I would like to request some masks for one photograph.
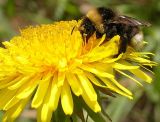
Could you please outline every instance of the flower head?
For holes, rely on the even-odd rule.
[[[18,117],[30,99],[31,101],[31,107],[36,109],[38,113],[37,117],[39,121],[50,121],[52,114],[57,108],[59,103],[61,103],[63,110],[66,115],[72,115],[74,107],[74,102],[72,98],[72,93],[77,96],[81,96],[87,105],[95,112],[102,111],[97,99],[97,95],[94,87],[109,89],[112,91],[132,99],[132,93],[118,82],[115,77],[115,71],[130,78],[141,86],[141,83],[132,77],[126,74],[124,71],[128,71],[140,78],[150,83],[152,79],[144,72],[139,68],[143,65],[152,66],[156,64],[149,60],[147,55],[151,53],[136,52],[133,48],[128,46],[126,53],[121,54],[117,57],[114,56],[117,54],[120,41],[120,37],[118,35],[107,41],[105,41],[105,35],[98,40],[94,34],[86,43],[83,39],[81,34],[78,30],[79,23],[76,21],[62,21],[54,24],[37,26],[38,27],[29,27],[21,31],[21,35],[15,37],[9,41],[3,42],[5,48],[0,48],[0,109],[5,111],[3,121],[11,121]],[[134,65],[130,63],[134,61]]]

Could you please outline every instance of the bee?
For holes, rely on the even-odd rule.
[[[125,53],[126,51],[127,45],[129,45],[133,47],[134,49],[138,49],[142,47],[143,43],[143,35],[141,31],[141,26],[150,26],[150,24],[146,22],[143,22],[127,16],[119,15],[111,9],[110,8],[98,7],[100,8],[90,10],[82,19],[82,21],[80,25],[79,30],[81,32],[82,36],[86,38],[86,42],[95,32],[97,38],[100,38],[104,35],[102,34],[106,34],[106,39],[109,38],[109,39],[116,35],[119,35],[120,37],[121,42],[120,43],[118,55],[121,53]]]

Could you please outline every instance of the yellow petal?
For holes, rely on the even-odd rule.
[[[120,43],[119,40],[120,42],[120,37],[121,36],[117,35],[115,36],[114,37],[110,39],[111,40],[105,43],[108,45],[110,45],[110,43],[117,43],[115,42]]]
[[[97,86],[105,88],[107,88],[104,84],[100,83],[96,77],[92,74],[88,72],[85,72],[85,74],[88,78],[88,80],[89,78],[91,82]]]
[[[133,99],[132,94],[130,91],[129,94],[123,91],[118,87],[113,84],[112,83],[112,82],[104,78],[99,77],[107,86],[107,87],[113,91],[117,92],[117,93],[127,97],[130,99]]]
[[[107,34],[104,34],[101,39],[97,45],[98,46],[99,46],[105,41],[106,35]]]
[[[82,68],[82,69],[92,73],[98,76],[105,77],[113,79],[115,77],[113,75],[106,72],[101,71],[96,69],[92,67],[90,67],[86,65],[81,65],[80,68]]]
[[[117,71],[123,75],[131,79],[137,83],[138,85],[143,86],[141,83],[132,77],[123,72],[119,70],[115,70]]]
[[[131,72],[139,78],[140,78],[145,81],[149,83],[153,82],[152,81],[152,78],[148,75],[139,69],[131,69],[133,70],[128,70]]]
[[[37,120],[40,122],[50,122],[51,120],[52,114],[52,110],[49,105],[51,94],[51,86],[52,88],[51,84],[53,83],[50,82],[48,89],[43,102],[39,108],[38,107],[37,112],[38,116],[37,114]]]
[[[57,80],[57,76],[55,73],[53,80],[52,81],[51,90],[51,94],[49,100],[49,106],[51,110],[55,111],[56,110],[58,105],[59,99],[61,92],[61,87],[59,87],[57,86],[58,78]]]
[[[46,74],[48,75],[43,77],[43,78],[40,82],[37,90],[35,95],[34,96],[33,100],[32,101],[32,107],[34,108],[38,108],[42,103],[45,95],[48,88],[49,82],[50,84],[50,79],[52,75],[50,74]]]
[[[52,115],[52,111],[50,110],[48,105],[47,104],[43,104],[42,106],[38,108],[37,113],[37,122],[50,122],[51,120]]]
[[[97,101],[92,101],[88,96],[85,90],[84,92],[83,90],[82,97],[87,105],[95,112],[100,112],[101,110],[101,108]]]
[[[17,75],[12,75],[14,76],[7,76],[4,78],[0,80],[0,89],[2,89],[11,85],[19,81],[22,77],[18,77]]]
[[[58,72],[58,84],[57,82],[58,87],[62,86],[64,82],[65,77],[65,73],[63,72]]]
[[[92,63],[92,65],[87,64],[88,66],[93,68],[99,71],[107,73],[110,75],[112,75],[112,77],[109,77],[109,79],[114,77],[114,71],[112,67],[113,67],[113,63],[104,63],[94,62],[96,63]]]
[[[152,66],[156,66],[157,64],[154,62],[144,58],[138,57],[132,57],[131,55],[130,59],[136,62],[141,63],[144,65]]]
[[[120,63],[115,63],[113,66],[113,68],[123,70],[134,69],[138,69],[140,67],[138,66],[125,65]]]
[[[87,92],[86,93],[92,102],[93,101],[97,101],[97,95],[91,83],[85,75],[86,74],[79,74],[77,75],[79,79],[83,89],[85,89],[83,90]]]
[[[8,89],[13,90],[18,88],[26,82],[30,80],[31,77],[32,79],[32,76],[25,76],[20,80],[18,81],[14,84],[9,87],[8,88]]]
[[[16,98],[16,97],[15,95],[12,99],[7,102],[3,109],[6,110],[8,110],[9,109],[17,103],[18,103],[20,99]]]
[[[130,95],[132,95],[131,91],[130,91],[123,86],[114,79],[111,79],[111,80],[115,85],[126,93]]]
[[[67,115],[71,115],[73,112],[73,102],[72,95],[68,84],[65,80],[62,90],[61,97],[61,101],[62,107],[64,111],[65,114]]]
[[[0,101],[0,109],[3,109],[6,105],[15,95],[17,91],[18,90],[9,90],[6,88],[7,89],[2,89],[0,92],[0,97],[1,95],[0,99],[1,103]]]
[[[22,99],[23,99],[27,97],[33,92],[37,85],[40,80],[41,76],[39,75],[36,76],[28,82],[21,86],[21,87],[18,91],[16,95],[17,98]]]
[[[11,108],[5,112],[5,114],[3,116],[3,120],[1,121],[6,122],[11,122],[15,120],[20,114],[24,108],[30,98],[29,96],[27,99],[24,99],[20,101]]]
[[[154,76],[155,73],[151,70],[142,65],[139,66],[144,69],[150,73],[152,73]]]
[[[119,55],[117,56],[119,57],[113,58],[114,57],[108,58],[106,58],[101,61],[103,63],[112,63],[117,61],[122,58],[123,54],[123,53]]]
[[[75,95],[78,96],[82,94],[82,89],[80,84],[78,80],[74,74],[70,73],[69,72],[66,76],[68,82],[71,87],[72,90]]]
[[[120,37],[118,36],[114,36],[111,40],[107,42],[103,45],[101,46],[97,46],[90,51],[89,53],[84,56],[84,63],[85,61],[89,62],[93,62],[101,60],[105,58],[113,56],[117,54],[118,52],[118,48],[117,48],[119,44],[119,41]]]

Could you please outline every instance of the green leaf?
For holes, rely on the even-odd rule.
[[[52,122],[65,122],[66,121],[66,117],[68,117],[64,114],[61,104],[59,103],[58,107],[54,113],[53,112],[52,118]]]

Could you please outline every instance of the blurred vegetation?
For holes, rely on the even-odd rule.
[[[26,26],[33,25],[51,23],[55,21],[64,20],[80,19],[90,8],[100,6],[111,7],[120,13],[126,15],[143,20],[150,22],[152,26],[144,29],[145,40],[149,43],[144,50],[154,52],[155,56],[150,58],[159,63],[160,61],[160,0],[136,0],[132,1],[128,0],[94,0],[0,0],[0,41],[8,40],[12,37],[18,33],[20,28],[25,28]],[[154,76],[154,82],[150,85],[144,83],[145,88],[138,87],[127,79],[122,78],[121,80],[125,83],[126,79],[130,84],[129,86],[135,94],[135,98],[131,101],[124,97],[120,96],[116,98],[110,98],[103,101],[104,106],[106,111],[112,119],[115,122],[160,122],[160,66],[159,66],[152,69],[155,74]],[[21,122],[23,119],[23,122],[34,122],[36,118],[34,117],[35,111],[30,111],[34,113],[32,115],[28,112],[24,112],[20,118],[16,121]],[[89,117],[87,121],[92,121]],[[69,121],[68,117],[65,121]],[[99,118],[99,115],[95,116]]]

